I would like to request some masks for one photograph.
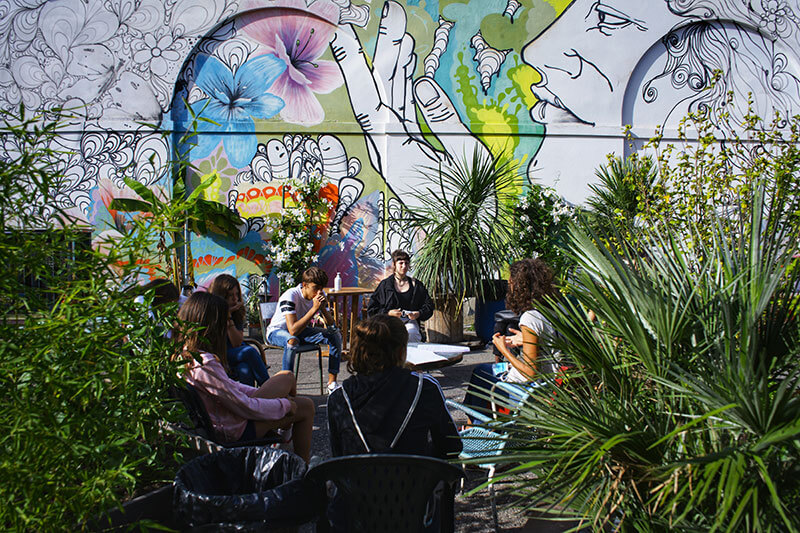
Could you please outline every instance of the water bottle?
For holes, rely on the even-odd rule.
[[[337,272],[337,273],[334,280],[334,290],[338,292],[341,288],[341,276],[339,272]]]

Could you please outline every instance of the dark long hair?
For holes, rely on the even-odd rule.
[[[559,293],[553,284],[554,277],[552,269],[542,260],[538,259],[524,259],[513,263],[510,267],[510,287],[506,299],[506,306],[519,315],[533,308],[538,304],[544,304],[546,296],[554,297]]]
[[[219,274],[213,281],[207,291],[226,300],[228,296],[231,292],[238,291],[241,300],[243,298],[240,283],[235,277],[228,274]],[[246,312],[245,308],[243,307],[234,313],[232,317],[237,327],[241,327],[244,323]]]
[[[354,338],[348,363],[348,371],[352,373],[370,374],[382,372],[393,367],[402,367],[405,361],[408,333],[402,321],[398,318],[385,315],[378,315],[360,322],[354,327]]]
[[[214,354],[220,361],[227,372],[228,366],[226,354],[226,341],[227,337],[226,326],[228,318],[228,306],[225,300],[208,292],[195,292],[182,305],[178,315],[183,331],[180,336],[183,346],[183,350],[179,356],[191,361],[191,353],[206,352]]]

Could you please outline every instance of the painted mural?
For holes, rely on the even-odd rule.
[[[192,248],[199,281],[222,272],[263,277],[272,294],[278,291],[268,247],[270,217],[282,216],[288,184],[322,174],[330,183],[332,206],[329,235],[315,243],[318,262],[331,276],[340,271],[345,285],[374,286],[383,275],[389,251],[408,244],[408,236],[393,221],[403,204],[412,204],[423,179],[419,169],[440,165],[477,150],[517,163],[529,180],[551,185],[573,203],[585,199],[595,170],[607,153],[630,151],[621,130],[630,123],[633,134],[645,140],[661,125],[668,137],[686,111],[701,109],[722,113],[728,93],[743,104],[751,93],[756,112],[765,117],[777,110],[785,116],[800,113],[800,7],[797,0],[398,0],[0,0],[0,106],[43,110],[58,106],[74,110],[58,141],[66,175],[58,201],[105,236],[117,230],[122,218],[107,208],[111,198],[125,194],[123,175],[169,192],[171,153],[186,142],[194,168],[189,182],[215,177],[205,195],[239,210],[247,222],[238,239],[194,238]],[[708,90],[717,71],[721,81]]]

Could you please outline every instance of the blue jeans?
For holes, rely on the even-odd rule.
[[[329,347],[329,360],[328,373],[335,375],[339,373],[342,345],[342,340],[341,335],[338,329],[311,327],[306,327],[297,336],[292,336],[287,330],[281,329],[272,331],[268,336],[267,341],[271,344],[284,347],[282,363],[282,370],[293,370],[295,353],[293,348],[288,341],[293,338],[298,340],[297,346],[304,344],[327,344]]]
[[[491,412],[491,403],[486,399],[478,395],[483,394],[487,394],[492,385],[500,380],[494,371],[494,365],[491,363],[483,363],[477,365],[472,372],[465,396],[464,400],[464,404],[479,411],[487,413]],[[496,390],[495,393],[507,397],[507,394],[502,390]]]
[[[228,363],[232,376],[235,380],[248,385],[253,385],[254,381],[258,387],[269,379],[268,371],[264,362],[258,349],[250,345],[244,343],[237,347],[228,347],[227,352]]]

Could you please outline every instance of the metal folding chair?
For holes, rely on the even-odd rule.
[[[462,464],[471,463],[487,471],[487,483],[489,491],[491,508],[495,531],[499,530],[498,517],[496,503],[496,495],[493,482],[496,471],[496,463],[493,459],[502,455],[509,442],[509,436],[504,427],[506,423],[498,420],[498,408],[500,403],[514,404],[517,409],[522,406],[533,389],[544,385],[544,383],[532,383],[524,384],[506,383],[501,381],[494,384],[488,392],[492,407],[491,415],[452,400],[446,400],[446,405],[453,409],[462,411],[470,417],[478,425],[471,425],[459,431],[462,442],[462,451],[459,456]],[[498,389],[507,394],[510,401],[498,402]],[[460,488],[463,492],[463,478]]]

